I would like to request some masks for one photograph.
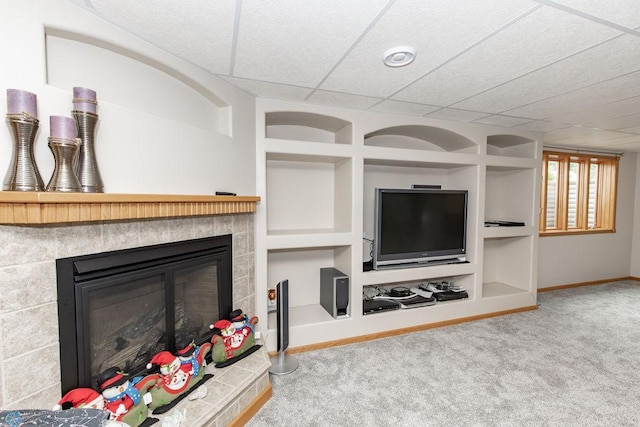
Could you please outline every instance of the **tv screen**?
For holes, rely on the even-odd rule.
[[[374,269],[408,266],[409,267],[436,262],[463,262],[466,258],[466,231],[468,194],[466,190],[406,189],[381,189],[377,188],[375,199]]]

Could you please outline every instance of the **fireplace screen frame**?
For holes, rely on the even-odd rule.
[[[56,260],[58,295],[58,312],[61,368],[61,386],[63,394],[77,387],[95,387],[91,380],[91,366],[86,366],[90,360],[88,340],[83,336],[88,327],[83,319],[82,304],[86,299],[87,289],[86,284],[100,283],[108,277],[136,277],[140,269],[170,277],[175,269],[190,264],[192,260],[199,258],[215,260],[217,268],[218,308],[219,318],[227,318],[232,310],[232,235],[210,237],[72,257]],[[165,316],[167,333],[174,331],[174,296],[171,281],[163,280],[164,286],[166,311]],[[177,351],[173,337],[168,337],[166,350],[173,352]],[[201,337],[199,344],[210,338],[214,331],[207,337]],[[218,319],[209,319],[212,323]]]

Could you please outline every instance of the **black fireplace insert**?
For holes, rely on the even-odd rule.
[[[133,375],[142,374],[152,356],[163,349],[174,353],[194,341],[198,344],[208,341],[215,332],[209,329],[209,325],[222,318],[227,318],[232,310],[232,235],[219,236],[60,259],[57,260],[58,307],[60,345],[62,394],[78,387],[95,388],[97,375],[109,368],[116,367]]]

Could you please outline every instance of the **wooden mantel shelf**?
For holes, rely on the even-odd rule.
[[[95,193],[29,192],[13,191],[0,191],[0,224],[28,225],[143,219],[249,213],[254,213],[260,198],[256,196],[236,196],[132,194]]]

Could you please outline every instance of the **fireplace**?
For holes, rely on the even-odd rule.
[[[227,318],[232,309],[232,235],[218,236],[73,257],[56,260],[61,366],[62,394],[76,387],[96,387],[96,377],[106,369],[115,366],[134,375],[142,373],[151,357],[159,351],[166,350],[174,353],[194,340],[199,344],[210,339],[213,333],[209,328],[210,324],[221,318]]]

